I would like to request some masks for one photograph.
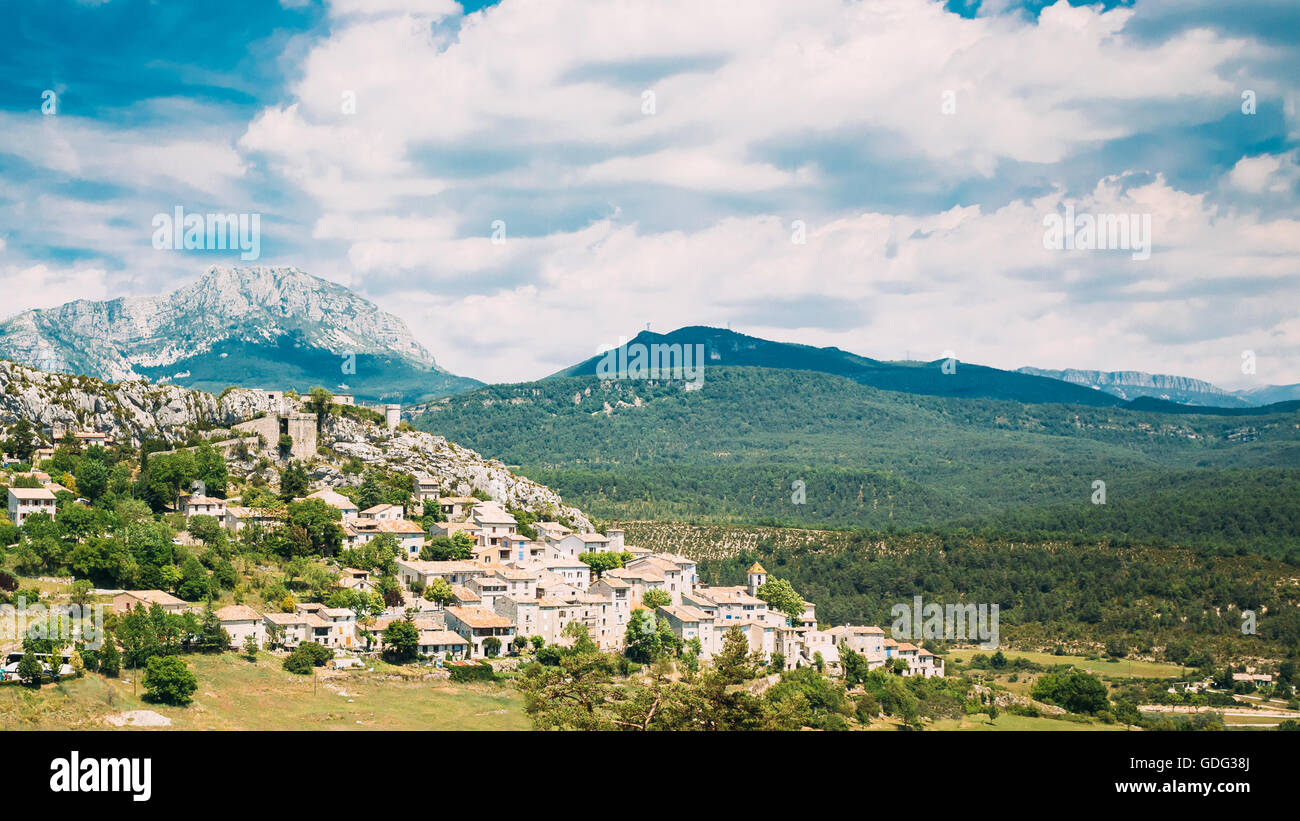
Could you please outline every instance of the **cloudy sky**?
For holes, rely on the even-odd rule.
[[[989,365],[1145,370],[1206,378],[1229,388],[1300,381],[1300,7],[1294,0],[1155,0],[1099,5],[911,0],[508,0],[486,4],[431,0],[237,0],[208,4],[49,1],[7,8],[0,44],[0,312],[174,289],[213,264],[240,264],[235,252],[154,250],[152,216],[175,209],[262,214],[261,264],[290,264],[348,286],[404,319],[445,368],[492,382],[538,378],[637,332],[699,323],[885,358],[956,356]],[[1045,248],[1045,217],[1073,213],[1150,218],[1152,252]],[[1256,352],[1257,374],[1241,373],[1245,350]],[[55,113],[42,113],[46,90],[54,92]]]

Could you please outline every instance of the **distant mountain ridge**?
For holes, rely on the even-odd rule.
[[[813,371],[845,377],[861,384],[887,390],[926,395],[1000,399],[1034,403],[1065,403],[1095,406],[1122,406],[1123,400],[1109,394],[1055,379],[955,361],[945,368],[945,359],[928,362],[893,362],[871,359],[833,347],[819,348],[802,344],[777,342],[749,336],[729,330],[691,325],[665,334],[643,331],[625,345],[702,345],[707,366],[745,366]],[[547,378],[595,375],[601,358],[597,355],[556,373]]]
[[[1070,369],[1057,370],[1023,367],[1016,372],[1046,377],[1100,390],[1127,400],[1148,397],[1190,405],[1221,407],[1244,407],[1266,404],[1248,400],[1238,393],[1225,390],[1205,381],[1187,377],[1131,371],[1109,371]]]
[[[1077,369],[1054,370],[1024,367],[1011,371],[956,360],[910,361],[901,362],[872,359],[833,347],[822,348],[796,343],[778,342],[707,326],[688,326],[663,334],[644,330],[619,347],[628,350],[637,345],[701,346],[705,366],[740,366],[813,371],[844,377],[875,388],[912,394],[1006,400],[1030,403],[1072,404],[1099,407],[1133,407],[1160,412],[1179,412],[1179,406],[1220,408],[1230,412],[1261,408],[1300,399],[1300,386],[1270,386],[1249,391],[1228,391],[1199,379],[1134,371],[1109,372]],[[597,375],[603,353],[559,371],[546,378]]]
[[[45,370],[77,373],[114,381],[141,378],[207,390],[219,390],[229,385],[304,388],[317,384],[368,399],[410,402],[446,395],[483,384],[445,371],[412,335],[404,322],[342,286],[289,267],[211,267],[194,283],[165,295],[120,298],[106,301],[77,300],[54,308],[26,310],[0,324],[0,356]]]
[[[1240,397],[1258,405],[1269,405],[1284,402],[1300,400],[1300,383],[1288,385],[1271,385],[1234,392]]]

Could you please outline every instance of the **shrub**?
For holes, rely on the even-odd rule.
[[[1038,700],[1058,705],[1074,713],[1097,713],[1107,708],[1109,704],[1106,687],[1093,675],[1080,671],[1059,673],[1047,673],[1040,677],[1033,687],[1032,696]]]
[[[145,699],[152,702],[171,704],[181,706],[188,705],[197,687],[197,679],[182,660],[176,656],[155,656],[149,659],[144,678]]]
[[[103,648],[99,655],[99,663],[98,668],[100,673],[106,676],[115,677],[120,673],[121,655],[112,637],[105,637]]]
[[[39,687],[43,674],[43,666],[37,657],[32,653],[25,653],[20,660],[17,667],[17,674],[24,685],[35,687]]]
[[[457,683],[476,682],[488,682],[497,680],[497,676],[491,665],[486,662],[482,662],[473,666],[456,666],[450,668],[450,680]]]
[[[292,673],[303,675],[309,674],[312,668],[322,666],[333,658],[333,651],[329,648],[315,642],[305,642],[293,650],[285,659],[283,663],[284,669]]]
[[[284,669],[291,673],[302,675],[310,674],[313,668],[311,661],[306,655],[295,650],[285,657],[282,663]]]
[[[879,704],[873,695],[867,693],[858,697],[855,704],[855,713],[858,721],[865,724],[878,717],[880,712],[880,708]]]

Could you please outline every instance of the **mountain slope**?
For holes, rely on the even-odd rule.
[[[138,448],[149,438],[175,446],[207,440],[233,442],[231,426],[264,414],[281,412],[281,403],[264,392],[237,388],[218,395],[171,385],[153,385],[137,380],[109,384],[87,376],[49,373],[0,359],[0,440],[19,419],[32,423],[38,433],[55,425],[71,430],[88,429],[110,434],[115,441]],[[306,465],[313,479],[329,484],[360,481],[360,475],[344,476],[342,464],[353,459],[371,465],[433,477],[447,494],[464,495],[478,489],[506,504],[544,517],[563,516],[580,530],[590,530],[590,523],[583,512],[564,503],[552,489],[511,472],[503,463],[429,433],[395,430],[350,416],[337,407],[319,426],[318,441],[322,448]],[[271,462],[279,461],[278,440],[261,441],[251,436],[245,441],[252,451],[240,468],[243,473],[264,470],[258,465],[263,455]],[[275,470],[268,470],[266,478],[275,480]],[[41,444],[54,444],[43,438]]]
[[[1034,402],[1054,402],[1096,406],[1120,406],[1123,402],[1118,397],[1055,379],[958,362],[945,372],[944,360],[929,362],[887,362],[864,357],[832,347],[825,348],[771,341],[717,328],[690,326],[664,334],[643,331],[623,347],[638,345],[703,345],[706,366],[745,366],[812,371],[842,376],[864,385],[899,392],[940,396],[959,396]],[[596,356],[556,373],[553,377],[595,375],[602,356]]]
[[[480,386],[478,381],[455,376],[438,367],[430,353],[413,338],[404,322],[341,286],[290,267],[213,268],[194,283],[162,296],[121,298],[102,302],[79,300],[49,309],[27,310],[0,324],[0,356],[47,370],[78,373],[116,381],[143,377],[213,391],[229,385],[306,388],[317,383],[335,390],[349,390],[362,398],[411,402]]]
[[[1235,392],[1239,397],[1248,402],[1261,405],[1300,400],[1300,383],[1289,385],[1272,385]]]
[[[495,385],[431,403],[414,425],[497,455],[599,517],[794,524],[802,526],[906,527],[1002,520],[1074,528],[1078,522],[1116,522],[1116,533],[1135,533],[1139,522],[1146,537],[1158,538],[1167,506],[1203,517],[1204,538],[1245,539],[1245,533],[1274,535],[1249,541],[1248,549],[1277,552],[1296,548],[1300,525],[1284,524],[1297,503],[1286,500],[1300,474],[1300,426],[1293,408],[1250,415],[1159,413],[1125,409],[928,396],[880,390],[829,374],[774,368],[716,366],[700,388],[692,391],[681,381],[557,377],[516,385]],[[1094,480],[1105,480],[1112,494],[1104,511],[1091,504]],[[1243,496],[1223,492],[1232,485],[1254,488],[1259,504],[1243,506]],[[1243,485],[1242,473],[1273,478]],[[1265,523],[1250,526],[1234,522],[1234,515]]]

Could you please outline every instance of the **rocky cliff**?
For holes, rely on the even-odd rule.
[[[195,432],[210,429],[222,430],[261,413],[279,413],[279,402],[262,391],[233,388],[219,396],[170,385],[153,385],[137,379],[114,384],[91,378],[46,372],[0,359],[0,426],[7,427],[23,417],[39,428],[57,425],[70,429],[98,430],[137,448],[146,437],[182,442]],[[541,514],[565,516],[580,530],[591,530],[591,523],[581,511],[566,505],[553,490],[509,471],[504,464],[432,434],[413,431],[390,431],[384,426],[347,417],[326,416],[317,441],[324,449],[308,461],[309,472],[318,483],[333,486],[362,481],[358,473],[346,473],[346,461],[356,457],[361,463],[434,478],[446,494],[466,495],[477,489],[510,506]],[[231,464],[234,475],[246,475],[258,469],[262,457],[274,458],[277,441],[253,442],[248,460]],[[277,471],[263,467],[267,479],[278,482]]]
[[[144,438],[182,439],[197,428],[222,427],[251,418],[258,412],[275,412],[274,403],[261,391],[234,388],[219,397],[170,385],[152,385],[141,379],[109,384],[89,377],[47,372],[0,359],[0,424],[9,425],[23,417],[39,427],[60,426],[65,428],[95,430],[111,434],[115,438],[138,447]]]
[[[580,510],[564,504],[554,491],[529,479],[513,474],[498,460],[485,458],[476,452],[448,441],[444,437],[417,431],[388,430],[379,426],[344,417],[330,416],[324,422],[320,437],[321,444],[345,459],[356,458],[366,465],[380,465],[403,472],[434,477],[446,495],[466,495],[477,489],[510,507],[567,518],[577,530],[590,531],[593,525]],[[361,476],[345,474],[338,460],[322,458],[311,468],[312,479],[333,486],[360,481]]]
[[[0,324],[0,356],[45,370],[84,374],[113,381],[145,378],[213,391],[236,384],[248,387],[291,386],[303,391],[316,384],[377,400],[402,401],[447,394],[477,386],[479,382],[447,373],[412,335],[404,322],[344,287],[290,267],[213,267],[191,284],[165,295],[121,298],[102,302],[79,300],[49,309],[23,311]]]
[[[1238,395],[1201,380],[1174,375],[1152,374],[1136,371],[1105,371],[1074,369],[1057,370],[1023,367],[1017,372],[1055,379],[1100,390],[1127,400],[1143,397],[1152,397],[1185,404],[1224,407],[1241,407],[1255,404]]]

